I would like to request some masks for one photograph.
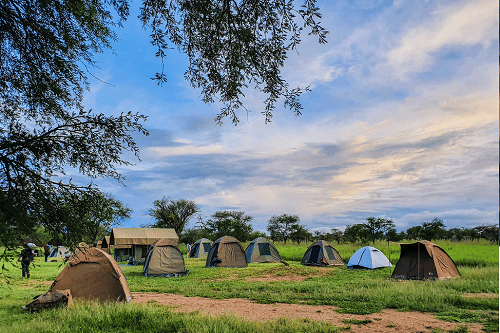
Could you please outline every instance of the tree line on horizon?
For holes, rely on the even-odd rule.
[[[257,237],[267,237],[274,241],[291,242],[299,243],[322,239],[332,242],[343,243],[347,242],[365,244],[374,243],[378,240],[397,242],[404,240],[437,240],[443,239],[456,241],[484,239],[499,244],[499,229],[498,225],[477,226],[472,228],[452,228],[447,230],[443,220],[437,217],[430,221],[424,221],[419,225],[411,227],[404,231],[397,232],[393,220],[377,217],[367,217],[363,223],[348,225],[344,231],[332,228],[330,232],[322,231],[311,231],[301,224],[299,216],[290,214],[274,215],[268,220],[266,230],[269,234],[254,230],[251,224],[253,217],[243,211],[229,210],[217,211],[204,221],[200,214],[194,228],[185,229],[189,220],[201,211],[193,201],[184,199],[174,200],[167,198],[154,201],[154,208],[150,209],[149,214],[157,221],[144,227],[163,227],[174,228],[183,243],[192,243],[201,238],[217,239],[223,236],[233,236],[242,242],[249,241]]]
[[[233,210],[220,210],[205,219],[199,214],[201,210],[194,201],[183,199],[176,200],[166,197],[153,201],[153,207],[147,213],[154,219],[154,223],[140,226],[155,228],[173,228],[179,237],[180,242],[192,244],[200,238],[217,239],[223,236],[232,236],[242,242],[250,241],[258,237],[265,237],[274,241],[299,243],[320,240],[339,243],[367,244],[382,240],[393,242],[399,242],[405,240],[449,240],[456,241],[484,239],[493,243],[499,244],[499,225],[483,225],[470,228],[455,228],[447,229],[442,219],[436,217],[430,221],[423,221],[420,225],[412,226],[404,231],[396,232],[395,224],[391,219],[369,216],[364,222],[347,226],[344,231],[334,228],[329,231],[311,231],[301,224],[299,215],[284,214],[271,216],[267,222],[266,233],[254,230],[252,224],[253,217],[243,211]],[[76,221],[63,232],[39,226],[29,235],[30,239],[40,244],[46,243],[71,245],[83,241],[91,245],[111,233],[112,227],[119,227],[122,221],[129,218],[132,210],[110,196],[103,195],[96,197],[79,196],[66,201],[61,198],[57,211],[60,215],[47,215],[42,218],[65,221],[69,220]],[[197,220],[193,228],[187,228],[188,222],[197,215]]]

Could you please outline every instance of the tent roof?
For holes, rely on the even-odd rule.
[[[109,245],[151,245],[155,242],[161,239],[167,238],[174,239],[179,239],[174,229],[168,228],[113,228],[111,233]]]

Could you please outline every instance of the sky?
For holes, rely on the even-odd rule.
[[[499,4],[495,1],[319,1],[323,27],[329,31],[327,44],[322,45],[305,34],[297,52],[291,52],[281,73],[291,86],[310,86],[311,90],[300,97],[304,110],[299,118],[279,104],[270,123],[266,124],[262,115],[264,96],[252,89],[246,92],[244,102],[250,112],[239,113],[241,122],[235,127],[228,118],[221,127],[214,120],[221,105],[202,103],[199,90],[192,88],[183,76],[188,64],[187,58],[174,49],[168,53],[165,65],[168,82],[160,86],[150,79],[162,67],[149,40],[149,35],[137,18],[139,2],[132,2],[131,16],[117,32],[119,40],[112,44],[114,52],[108,51],[95,57],[99,68],[92,69],[91,88],[85,97],[84,105],[95,112],[113,115],[128,111],[139,112],[149,117],[144,125],[150,132],[149,136],[136,135],[141,160],[125,155],[135,165],[117,168],[126,178],[123,185],[112,179],[99,178],[94,181],[102,191],[110,194],[133,210],[131,218],[123,222],[122,227],[137,227],[155,222],[148,214],[155,200],[164,198],[194,200],[204,220],[218,210],[240,210],[253,217],[252,226],[259,231],[265,231],[268,219],[273,215],[294,214],[300,216],[300,223],[312,231],[344,230],[346,226],[363,222],[370,216],[392,219],[400,232],[434,218],[442,219],[447,228],[497,224],[499,220],[499,117],[498,46]],[[192,229],[197,219],[193,218],[187,226]]]

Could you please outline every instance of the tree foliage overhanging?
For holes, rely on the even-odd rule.
[[[189,57],[189,66],[185,73],[185,77],[195,89],[200,87],[204,103],[218,102],[224,104],[215,120],[220,124],[225,117],[229,117],[235,125],[239,122],[236,111],[244,106],[241,100],[244,95],[244,89],[253,86],[267,96],[263,113],[266,122],[271,121],[276,102],[284,97],[284,105],[292,110],[296,115],[300,115],[302,107],[298,98],[304,89],[299,87],[291,88],[281,75],[281,69],[289,51],[294,50],[301,41],[301,33],[305,27],[310,29],[309,35],[316,35],[320,43],[326,43],[327,32],[320,24],[321,15],[315,0],[305,0],[298,10],[292,0],[206,0],[188,1],[174,0],[168,1],[144,0],[140,17],[145,27],[151,28],[152,44],[157,47],[156,56],[161,58],[163,66],[162,71],[156,74],[155,79],[160,84],[167,80],[163,70],[169,42]],[[300,24],[296,21],[296,17],[301,17]]]
[[[138,157],[139,151],[132,137],[133,132],[148,133],[140,123],[146,119],[144,115],[125,112],[118,116],[110,116],[85,110],[82,93],[89,88],[89,76],[95,67],[93,56],[110,48],[117,37],[115,30],[129,15],[129,0],[52,0],[42,1],[20,0],[5,0],[0,2],[0,240],[4,245],[14,245],[22,235],[27,235],[37,227],[36,219],[31,218],[60,196],[70,197],[76,193],[102,195],[94,184],[78,185],[63,177],[69,167],[92,179],[103,176],[123,179],[115,166],[128,163],[121,155],[128,150]],[[299,9],[291,1],[275,0],[268,1],[186,0],[143,0],[140,17],[146,29],[151,29],[152,42],[158,49],[156,56],[161,58],[163,67],[169,43],[186,53],[190,63],[185,75],[193,87],[201,89],[204,102],[224,104],[216,120],[219,124],[227,116],[234,124],[238,123],[237,110],[243,106],[244,87],[255,87],[267,96],[263,112],[266,122],[271,121],[276,102],[281,98],[297,116],[302,108],[298,98],[303,89],[298,87],[291,89],[281,75],[281,70],[288,53],[300,43],[300,34],[305,27],[323,43],[327,34],[318,21],[321,17],[315,0],[305,0]],[[166,80],[164,68],[153,78],[161,84]]]

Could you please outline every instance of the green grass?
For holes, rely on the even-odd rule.
[[[436,242],[446,250],[458,265],[462,278],[437,281],[395,281],[390,278],[391,269],[372,270],[350,270],[345,267],[327,268],[317,268],[300,265],[301,257],[309,244],[275,244],[284,260],[289,261],[290,267],[279,264],[251,264],[246,268],[206,268],[204,259],[186,258],[186,268],[191,272],[184,278],[147,278],[142,275],[142,266],[121,266],[131,291],[142,292],[174,293],[190,296],[199,296],[217,299],[234,298],[250,299],[262,303],[293,303],[337,306],[340,313],[369,314],[389,307],[403,311],[418,311],[434,313],[439,319],[460,323],[481,323],[486,332],[498,332],[498,293],[499,287],[498,246],[473,242],[456,243]],[[46,292],[50,286],[45,282],[54,280],[63,268],[62,262],[43,262],[43,258],[36,258],[31,280],[22,280],[19,268],[4,262],[4,277],[0,279],[0,317],[9,319],[0,325],[0,331],[70,332],[69,322],[77,328],[75,332],[91,331],[98,332],[139,332],[139,324],[145,327],[142,331],[149,331],[148,325],[169,325],[183,332],[199,331],[212,332],[275,332],[287,331],[336,332],[338,328],[323,323],[281,320],[264,325],[228,317],[216,319],[195,313],[178,315],[172,315],[166,307],[153,304],[120,304],[104,306],[89,304],[81,305],[76,309],[55,310],[40,314],[24,314],[20,307],[30,302],[33,296]],[[346,261],[360,247],[349,244],[334,245]],[[391,261],[395,264],[398,258],[399,246],[391,243]],[[387,242],[375,246],[387,254]],[[491,297],[467,297],[476,293],[486,294]],[[129,320],[120,319],[123,315],[134,318],[129,327]]]

